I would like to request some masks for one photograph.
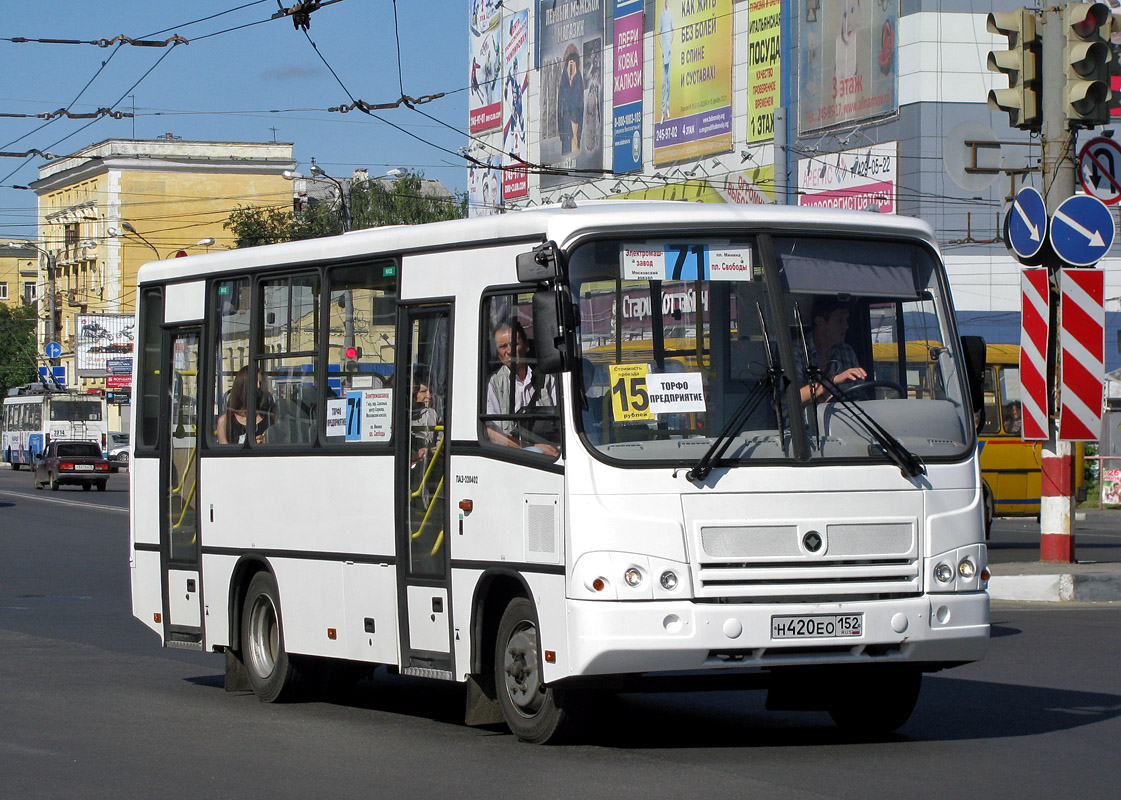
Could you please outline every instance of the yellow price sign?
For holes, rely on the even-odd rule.
[[[652,420],[656,418],[650,408],[646,380],[649,371],[648,364],[624,364],[620,365],[609,365],[609,378],[611,386],[613,418],[617,422]]]

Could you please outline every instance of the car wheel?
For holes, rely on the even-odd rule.
[[[83,483],[82,486],[82,490],[86,492],[90,491],[92,487],[91,484],[87,483]]]
[[[51,491],[59,491],[60,485],[56,476],[51,476],[49,480],[50,484]]]
[[[106,489],[106,481],[97,481],[97,488],[99,492],[104,492]]]

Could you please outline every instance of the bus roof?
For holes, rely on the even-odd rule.
[[[374,254],[496,244],[505,241],[556,241],[563,247],[579,234],[630,228],[648,234],[672,235],[674,228],[721,227],[741,226],[862,233],[919,239],[938,249],[931,228],[919,219],[878,213],[773,205],[704,204],[660,201],[604,200],[583,202],[576,208],[564,208],[558,205],[497,215],[419,225],[398,225],[360,230],[336,236],[205,254],[148,263],[139,270],[138,283],[158,283],[198,275],[287,264],[302,265]]]

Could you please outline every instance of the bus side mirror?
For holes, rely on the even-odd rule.
[[[566,371],[569,367],[571,350],[567,337],[572,328],[571,322],[572,316],[571,303],[565,290],[559,287],[535,290],[532,299],[532,307],[537,367],[544,374],[555,374]]]
[[[546,242],[530,252],[518,254],[516,258],[516,264],[518,281],[522,283],[540,283],[550,281],[560,276],[560,268],[559,249],[554,242]]]
[[[975,336],[961,336],[961,342],[966,381],[972,408],[978,419],[977,425],[979,430],[984,426],[985,420],[983,385],[983,379],[986,366],[986,344],[983,337]]]

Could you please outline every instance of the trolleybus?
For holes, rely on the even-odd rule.
[[[15,471],[26,465],[32,466],[45,450],[50,438],[94,441],[105,451],[107,444],[106,400],[98,396],[64,391],[51,391],[37,384],[29,384],[9,390],[9,395],[3,400],[2,435],[2,458]]]
[[[523,741],[553,742],[587,711],[592,690],[671,683],[686,690],[711,685],[766,688],[772,708],[824,708],[843,726],[882,731],[900,726],[913,711],[923,674],[982,658],[989,635],[987,568],[974,410],[980,406],[984,342],[957,338],[945,269],[925,223],[888,215],[758,206],[712,206],[624,201],[344,234],[339,237],[203,255],[144,265],[139,274],[139,341],[131,470],[131,573],[134,614],[171,646],[224,653],[227,685],[250,688],[265,702],[292,697],[314,676],[353,676],[355,667],[385,665],[400,673],[466,684],[468,724],[504,722]],[[846,381],[814,351],[819,302],[847,311],[843,350],[866,369],[866,382]],[[907,343],[920,342],[939,367],[928,392],[900,384],[883,361],[905,369]],[[874,359],[873,343],[893,348]]]

